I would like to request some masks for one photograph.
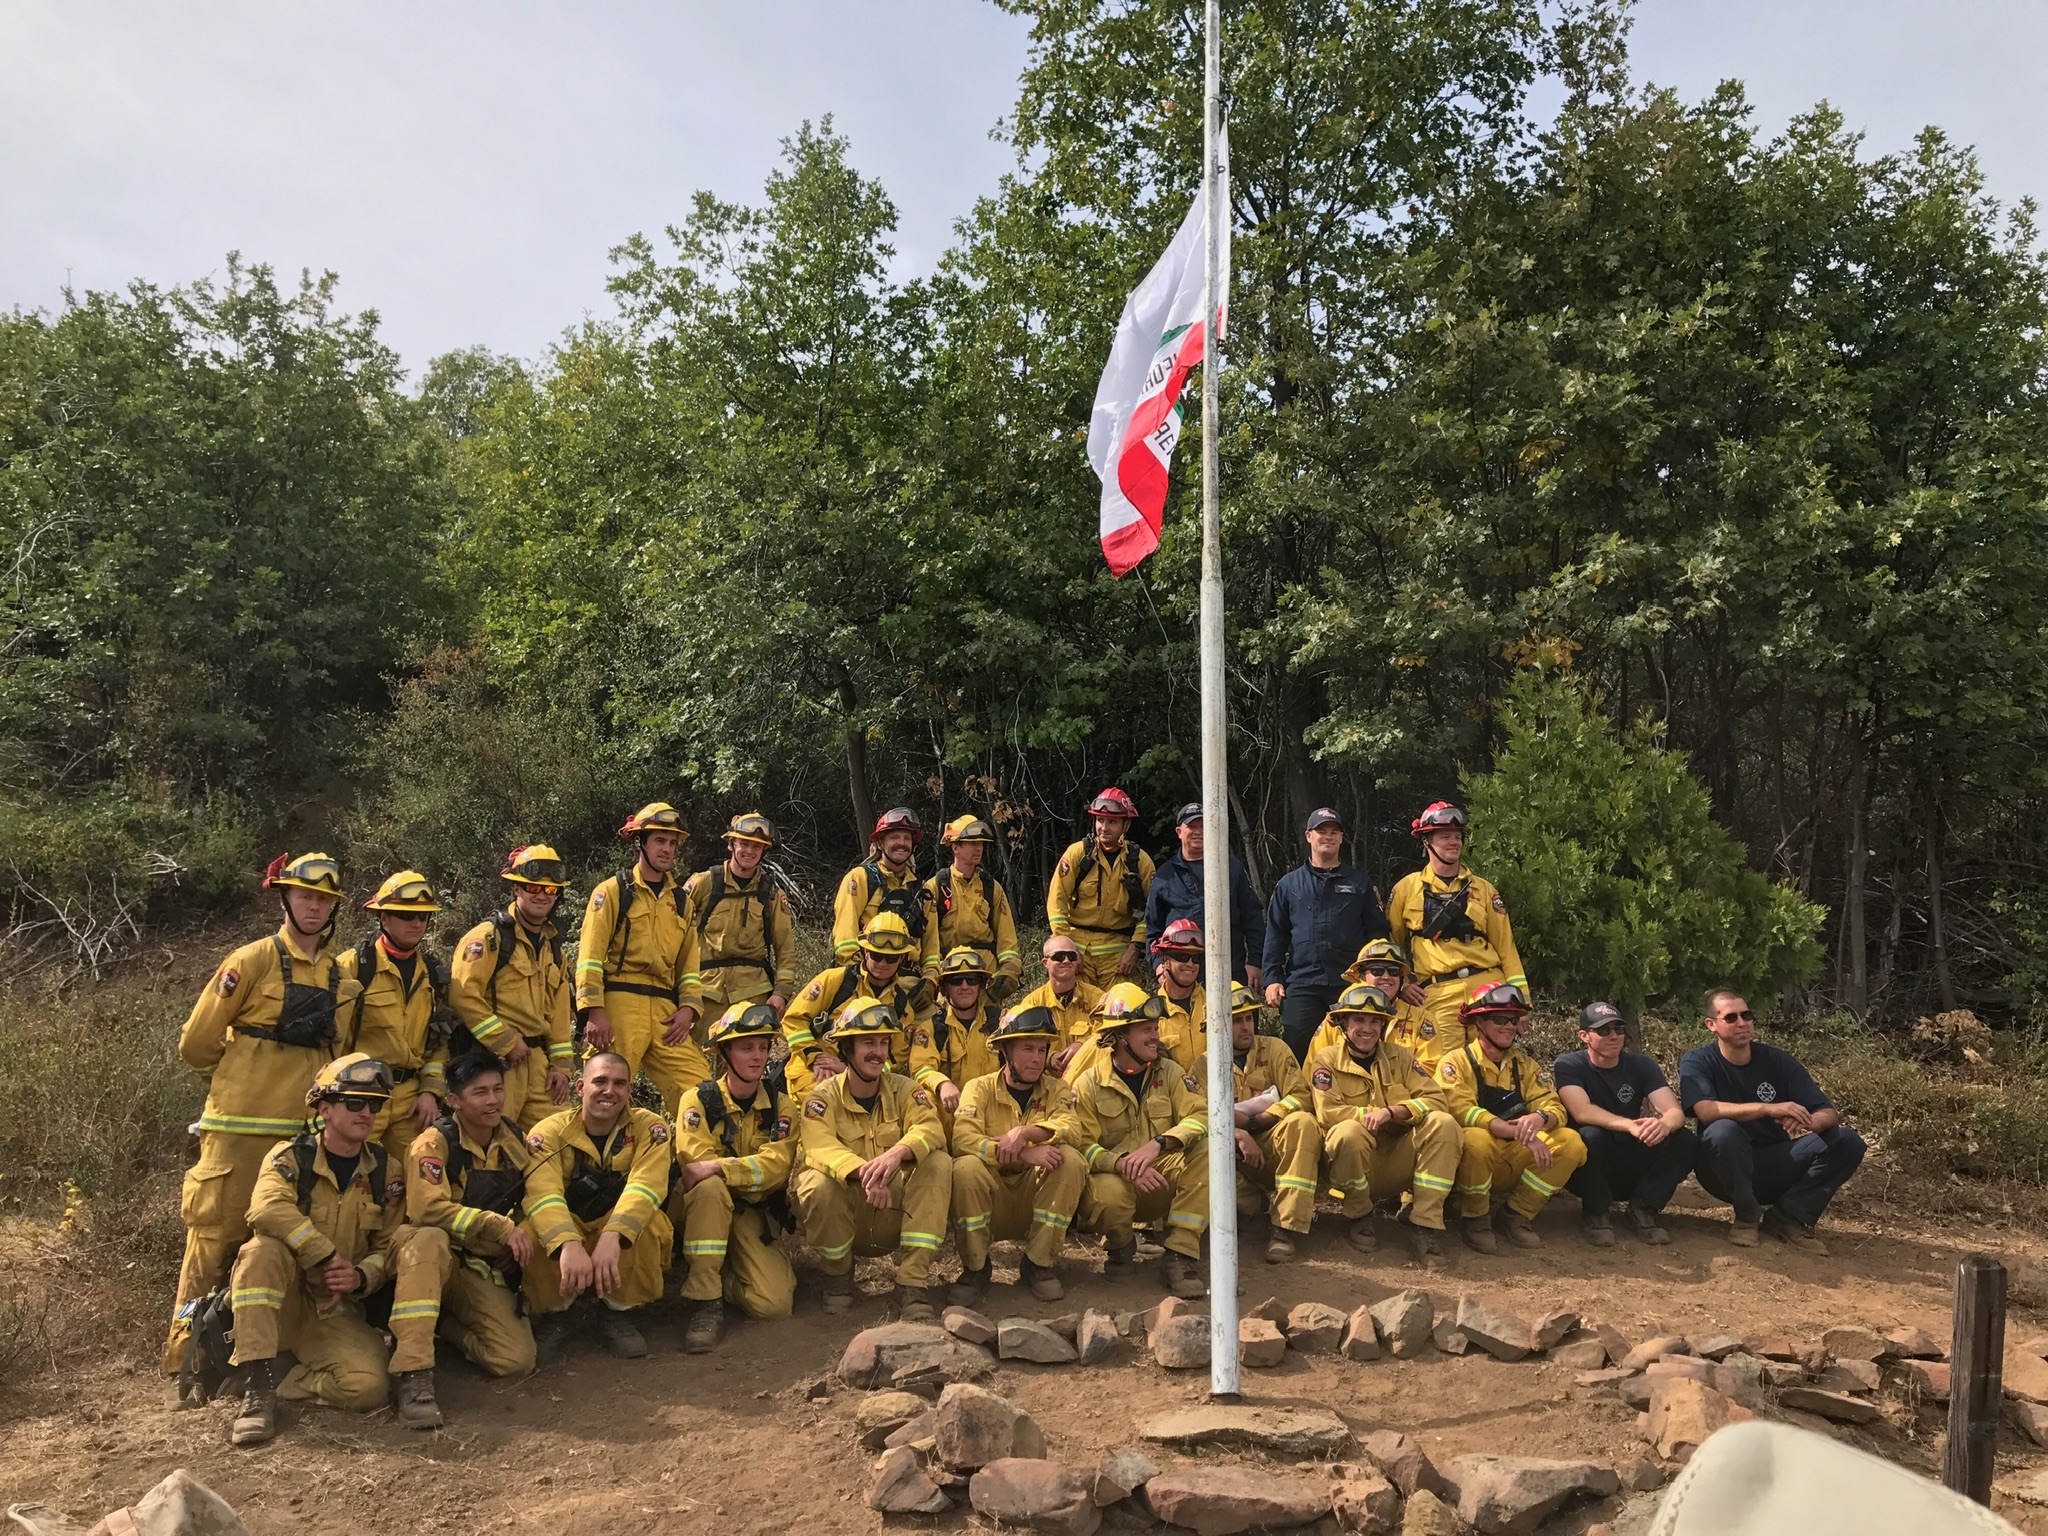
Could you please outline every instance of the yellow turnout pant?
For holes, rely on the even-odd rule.
[[[1079,1220],[1084,1230],[1101,1233],[1113,1248],[1129,1242],[1134,1221],[1165,1222],[1168,1229],[1163,1246],[1187,1257],[1200,1257],[1200,1239],[1208,1224],[1208,1168],[1206,1144],[1164,1155],[1153,1165],[1167,1179],[1167,1189],[1144,1193],[1115,1171],[1110,1158],[1089,1175],[1079,1208]]]
[[[388,1153],[392,1175],[402,1179],[407,1152],[419,1130],[413,1117],[421,1089],[417,1077],[395,1085],[392,1097],[378,1114],[374,1123],[370,1139],[382,1145]]]
[[[201,1132],[198,1159],[184,1178],[180,1210],[186,1229],[186,1241],[171,1326],[164,1354],[164,1370],[174,1373],[181,1367],[190,1327],[184,1310],[225,1280],[241,1246],[252,1236],[246,1214],[267,1153],[284,1137]]]
[[[548,1093],[547,1078],[550,1066],[547,1049],[545,1045],[531,1048],[521,1064],[503,1068],[506,1093],[504,1118],[523,1131],[530,1131],[543,1120],[565,1106],[556,1104]]]
[[[850,1183],[817,1166],[805,1165],[790,1183],[792,1199],[806,1242],[818,1253],[823,1271],[832,1277],[850,1273],[854,1253],[871,1256],[892,1254],[900,1246],[905,1254],[897,1264],[898,1283],[914,1288],[923,1287],[946,1228],[951,1189],[951,1157],[942,1151],[920,1156],[909,1170],[899,1169],[889,1184],[893,1203],[887,1210],[870,1206],[857,1181]]]
[[[299,1362],[278,1388],[279,1397],[354,1411],[368,1411],[384,1406],[389,1394],[387,1351],[382,1334],[362,1319],[358,1298],[345,1299],[324,1315],[319,1312],[292,1250],[282,1240],[258,1235],[244,1243],[235,1262],[232,1281],[236,1365],[274,1359],[281,1350],[290,1350]]]
[[[1460,979],[1437,982],[1426,988],[1423,1008],[1435,1026],[1436,1034],[1430,1045],[1437,1059],[1460,1047],[1466,1039],[1465,1028],[1459,1017],[1460,1006],[1481,986],[1505,981],[1505,973],[1495,967]]]
[[[1323,1136],[1313,1114],[1295,1110],[1254,1137],[1265,1160],[1257,1170],[1238,1163],[1239,1209],[1254,1212],[1264,1204],[1265,1191],[1273,1193],[1273,1223],[1277,1227],[1300,1235],[1309,1231],[1313,1220]]]
[[[791,1315],[797,1278],[790,1260],[777,1243],[771,1219],[764,1207],[734,1198],[724,1178],[706,1178],[686,1192],[671,1192],[670,1207],[681,1201],[683,1250],[688,1268],[681,1293],[686,1300],[709,1301],[723,1297],[756,1319],[774,1319]]]
[[[1494,1189],[1512,1186],[1513,1192],[1506,1202],[1512,1211],[1532,1219],[1583,1164],[1587,1155],[1583,1139],[1571,1128],[1548,1129],[1539,1137],[1554,1155],[1550,1168],[1538,1173],[1529,1149],[1518,1142],[1499,1139],[1483,1126],[1464,1129],[1456,1182],[1461,1216],[1478,1217],[1489,1214]]]
[[[1458,1169],[1462,1143],[1455,1121],[1444,1111],[1431,1111],[1419,1125],[1385,1127],[1376,1135],[1355,1118],[1328,1129],[1323,1138],[1331,1183],[1343,1193],[1343,1214],[1352,1219],[1368,1216],[1377,1203],[1411,1192],[1410,1223],[1434,1231],[1444,1229],[1443,1207]]]
[[[1057,1263],[1086,1182],[1086,1164],[1071,1148],[1060,1148],[1061,1160],[1057,1167],[994,1168],[978,1157],[956,1156],[952,1162],[951,1207],[957,1249],[964,1269],[981,1271],[987,1264],[992,1240],[1024,1240],[1027,1259],[1046,1268]]]
[[[621,1249],[620,1260],[620,1286],[603,1302],[618,1311],[645,1305],[660,1298],[673,1249],[673,1227],[664,1211],[655,1211],[637,1239]],[[537,1254],[532,1264],[525,1266],[522,1286],[529,1316],[541,1316],[567,1309],[575,1298],[563,1295],[557,1255]],[[605,1218],[591,1223],[576,1222],[581,1244],[588,1252],[604,1232]]]
[[[1118,967],[1129,945],[1128,939],[1118,939],[1110,935],[1077,929],[1071,934],[1081,952],[1080,972],[1082,979],[1092,986],[1105,991],[1124,978],[1120,973]]]
[[[711,1075],[708,1057],[693,1035],[703,1024],[701,1009],[692,1034],[675,1046],[664,1043],[665,1022],[677,1006],[664,997],[653,997],[607,988],[604,1005],[614,1031],[611,1050],[625,1058],[634,1074],[644,1070],[663,1098],[665,1116],[674,1121],[683,1094]]]
[[[520,1310],[520,1298],[501,1273],[478,1258],[456,1252],[446,1231],[437,1227],[414,1228],[396,1251],[396,1279],[389,1327],[395,1341],[390,1368],[395,1374],[434,1367],[436,1329],[486,1373],[499,1377],[529,1372],[535,1365],[535,1345],[531,1330]]]

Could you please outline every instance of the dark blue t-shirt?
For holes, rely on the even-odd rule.
[[[1633,1120],[1655,1115],[1649,1104],[1651,1094],[1670,1085],[1653,1057],[1624,1050],[1613,1069],[1598,1068],[1584,1049],[1557,1057],[1553,1069],[1555,1087],[1574,1086],[1584,1090],[1593,1105],[1615,1115]]]
[[[1788,1052],[1757,1042],[1752,1044],[1750,1060],[1741,1067],[1728,1062],[1715,1042],[1688,1051],[1681,1063],[1680,1101],[1688,1116],[1700,1099],[1731,1103],[1758,1103],[1795,1102],[1811,1112],[1834,1107],[1800,1062]],[[1789,1134],[1774,1117],[1742,1122],[1754,1144],[1769,1145],[1789,1140]]]

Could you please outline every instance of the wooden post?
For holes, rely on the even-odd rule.
[[[1997,1259],[1977,1253],[1962,1259],[1957,1272],[1951,1363],[1951,1390],[1944,1481],[1946,1487],[1988,1507],[2003,1405],[2002,1372],[2008,1273]]]

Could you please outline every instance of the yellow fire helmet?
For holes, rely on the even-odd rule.
[[[1043,1039],[1056,1044],[1061,1033],[1053,1011],[1041,1004],[1012,1010],[1004,1015],[998,1027],[989,1037],[992,1044],[1000,1051],[1005,1043],[1026,1039]]]
[[[947,952],[942,961],[940,977],[941,985],[962,979],[971,979],[986,983],[990,978],[990,972],[979,951],[971,946],[956,946]]]
[[[991,844],[995,841],[995,833],[986,821],[972,814],[961,815],[945,825],[941,837],[941,844],[946,845],[968,842]]]
[[[781,1034],[780,1022],[773,1008],[763,1002],[736,1004],[726,1010],[711,1026],[708,1037],[709,1047],[717,1049],[739,1039],[762,1037],[773,1039]]]
[[[365,1053],[356,1052],[329,1061],[319,1071],[304,1099],[309,1108],[347,1096],[354,1096],[387,1100],[392,1096],[394,1085],[392,1071],[386,1063]]]
[[[1365,969],[1369,966],[1399,966],[1404,979],[1409,975],[1409,966],[1405,948],[1399,943],[1389,938],[1377,938],[1367,942],[1359,951],[1352,965],[1344,974],[1347,981],[1363,981]]]
[[[536,844],[516,848],[508,854],[501,878],[511,883],[543,886],[559,890],[566,886],[566,866],[560,855],[550,845]]]
[[[1240,1014],[1258,1012],[1262,1006],[1262,1001],[1259,996],[1248,988],[1240,981],[1233,981],[1231,991],[1231,1010],[1233,1017]]]
[[[1125,981],[1110,987],[1095,1010],[1098,1042],[1107,1044],[1111,1035],[1120,1031],[1139,1019],[1163,1020],[1167,1015],[1168,1009],[1164,998],[1147,992],[1135,982]]]
[[[416,870],[407,869],[389,876],[380,886],[374,896],[362,903],[366,910],[397,913],[430,914],[441,910],[436,891],[426,877]]]
[[[295,857],[281,855],[267,867],[263,883],[265,889],[293,887],[339,898],[343,894],[338,863],[332,856],[324,852],[311,852]]]
[[[867,921],[859,940],[859,947],[871,954],[888,957],[908,957],[916,953],[916,945],[903,918],[894,912],[880,911]]]
[[[1345,988],[1328,1011],[1328,1017],[1334,1021],[1345,1015],[1368,1014],[1390,1019],[1395,1016],[1396,1007],[1389,995],[1377,987],[1366,984],[1358,984]]]
[[[829,1039],[835,1042],[841,1039],[867,1035],[894,1035],[900,1033],[900,1026],[895,1013],[888,1005],[876,998],[857,998],[842,1006],[835,1016]]]
[[[670,803],[657,801],[647,804],[627,818],[617,831],[620,838],[633,838],[650,831],[671,831],[682,837],[688,836],[680,814]]]
[[[721,838],[728,842],[747,842],[759,844],[765,849],[773,849],[776,845],[771,823],[765,816],[755,810],[733,816]]]

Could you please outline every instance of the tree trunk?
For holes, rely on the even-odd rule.
[[[1844,894],[1844,921],[1847,931],[1847,975],[1843,999],[1845,1007],[1860,1020],[1868,1010],[1869,982],[1865,899],[1869,852],[1867,837],[1867,769],[1861,730],[1852,735],[1846,884]]]
[[[1946,944],[1941,851],[1942,817],[1939,784],[1928,795],[1928,810],[1925,829],[1927,855],[1930,937],[1940,1008],[1945,1012],[1957,1007],[1956,997]]]
[[[859,702],[851,676],[843,664],[835,663],[836,688],[843,714],[846,759],[849,778],[850,809],[854,826],[856,851],[865,850],[875,821],[872,798],[868,780],[865,732],[855,720]]]
[[[1263,893],[1270,891],[1263,877],[1262,861],[1258,849],[1258,840],[1254,834],[1254,824],[1247,814],[1234,777],[1228,785],[1232,816],[1239,833],[1241,852],[1249,879],[1255,891]],[[1224,851],[1228,852],[1228,840],[1226,836]]]

